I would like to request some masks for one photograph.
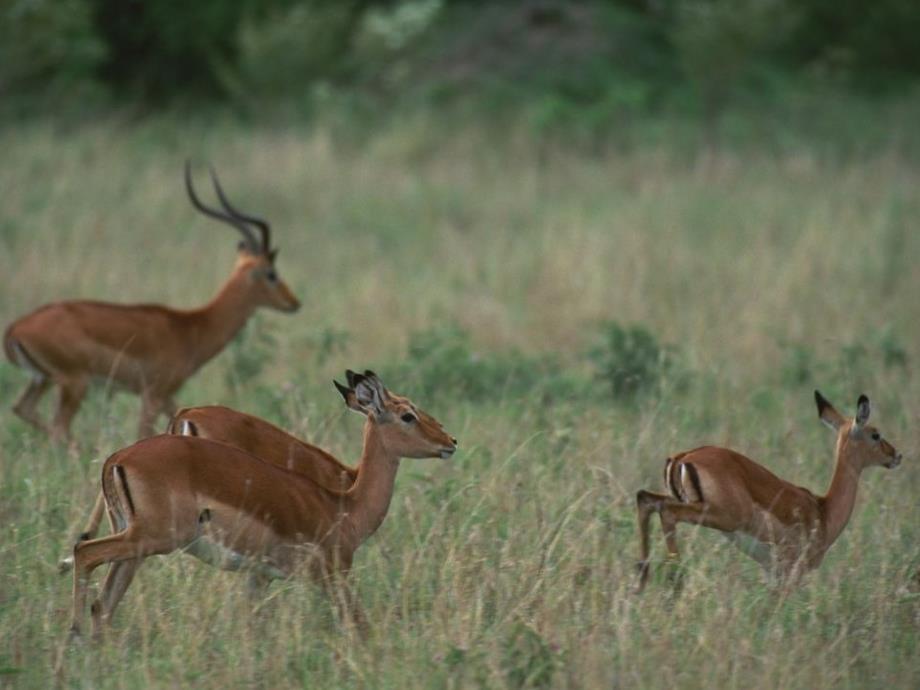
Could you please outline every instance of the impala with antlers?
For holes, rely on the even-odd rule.
[[[209,303],[198,309],[180,310],[154,304],[124,305],[93,301],[65,301],[48,304],[12,323],[4,334],[4,349],[10,361],[30,373],[31,381],[12,409],[21,419],[59,439],[69,439],[72,421],[92,379],[108,380],[142,397],[139,437],[152,435],[155,420],[162,411],[170,415],[175,411],[174,394],[202,365],[218,354],[244,325],[257,307],[266,306],[285,312],[297,311],[299,302],[279,276],[275,267],[277,249],[271,247],[270,227],[266,221],[237,211],[228,201],[212,169],[212,181],[223,210],[210,209],[199,200],[193,188],[189,163],[184,169],[187,192],[196,209],[235,228],[242,237],[235,269],[220,291]],[[53,383],[61,394],[50,430],[38,416],[36,406]]]
[[[200,406],[180,409],[171,420],[167,429],[168,434],[194,436],[230,444],[272,464],[306,476],[323,487],[334,490],[345,491],[353,485],[358,473],[357,469],[344,465],[329,453],[313,445],[306,443],[264,420],[223,406]],[[86,541],[95,536],[102,518],[105,506],[104,493],[100,492],[87,525],[78,539]],[[65,573],[73,564],[72,555],[60,560],[60,570]]]
[[[901,456],[874,426],[869,425],[870,404],[866,395],[859,396],[855,418],[846,419],[816,390],[815,399],[820,420],[836,431],[836,467],[827,493],[821,497],[781,479],[762,466],[737,452],[725,448],[702,447],[667,458],[664,470],[664,481],[668,494],[657,494],[642,490],[637,495],[640,540],[639,591],[643,589],[649,574],[649,523],[654,512],[659,514],[669,556],[677,559],[676,525],[681,522],[704,526],[721,531],[737,546],[759,563],[772,578],[787,584],[794,584],[802,574],[819,566],[827,551],[847,525],[854,507],[860,475],[865,468],[875,465],[893,468],[900,464]]]
[[[344,581],[357,548],[380,526],[388,511],[400,458],[452,457],[457,443],[434,418],[417,408],[410,400],[390,393],[372,371],[359,374],[348,371],[348,386],[335,382],[348,407],[365,416],[363,449],[353,485],[346,491],[329,490],[307,476],[272,464],[230,445],[193,436],[163,435],[143,440],[112,455],[103,465],[102,486],[114,535],[77,543],[74,549],[73,632],[77,634],[84,611],[88,576],[98,565],[111,564],[99,599],[92,606],[94,633],[98,633],[112,615],[142,561],[148,556],[182,550],[218,567],[231,570],[248,569],[253,585],[288,576],[303,566],[320,582],[342,585],[347,610],[359,623],[363,618]]]

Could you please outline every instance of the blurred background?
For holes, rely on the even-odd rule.
[[[249,120],[313,122],[325,118],[361,129],[424,112],[468,124],[470,117],[497,127],[511,123],[539,137],[560,137],[583,146],[624,145],[680,134],[680,144],[759,141],[782,147],[800,135],[859,138],[844,146],[873,147],[899,123],[914,122],[920,64],[920,12],[911,0],[615,0],[532,0],[493,2],[470,0],[221,0],[143,2],[139,0],[3,0],[0,6],[0,111],[5,119],[40,114],[79,120],[115,110],[134,118],[165,110],[192,112],[219,109]]]

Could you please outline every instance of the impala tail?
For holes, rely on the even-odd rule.
[[[197,426],[190,420],[185,417],[194,408],[186,407],[177,411],[170,420],[166,429],[165,433],[172,435],[195,436],[200,436]]]
[[[103,469],[102,486],[106,504],[114,518],[116,531],[124,530],[133,519],[135,514],[135,508],[131,492],[128,483],[124,467],[116,463],[108,464]]]
[[[664,479],[667,489],[675,499],[683,503],[704,502],[704,498],[698,471],[692,463],[680,460],[687,454],[683,453],[666,459],[664,470]]]

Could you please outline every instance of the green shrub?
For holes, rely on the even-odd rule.
[[[601,326],[599,343],[590,350],[588,355],[595,368],[598,377],[608,382],[612,396],[618,400],[628,401],[655,390],[662,382],[665,374],[674,370],[675,356],[673,351],[659,344],[654,335],[642,326],[625,327],[614,321],[608,321]]]

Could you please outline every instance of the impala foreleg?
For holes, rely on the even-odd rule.
[[[354,625],[362,639],[367,637],[369,630],[369,625],[360,602],[349,585],[348,579],[351,563],[351,558],[344,558],[340,555],[326,555],[314,570],[314,574],[320,581],[329,597],[336,607],[343,625],[347,626]]]
[[[142,403],[138,431],[138,439],[146,438],[156,434],[156,423],[159,416],[162,412],[166,412],[172,416],[170,413],[175,411],[175,403],[169,398],[164,398],[151,393],[145,393],[141,395]]]
[[[71,437],[70,429],[73,418],[77,412],[86,394],[88,383],[83,379],[70,379],[59,383],[60,391],[58,405],[51,431],[52,438],[57,441],[69,441]]]

